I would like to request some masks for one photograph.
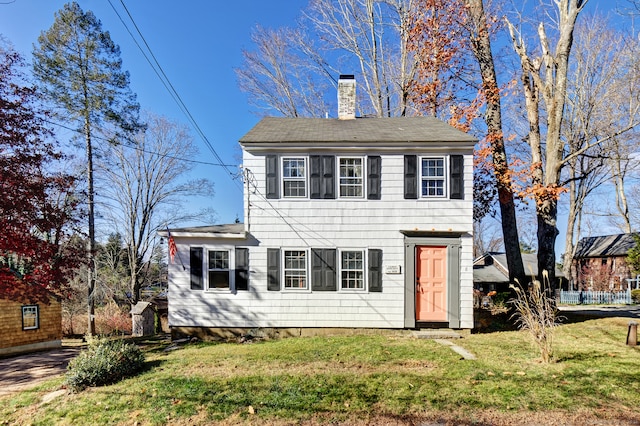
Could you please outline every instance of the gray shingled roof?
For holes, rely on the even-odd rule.
[[[574,258],[600,257],[623,256],[627,255],[628,250],[636,246],[634,238],[634,233],[622,234],[602,236],[588,237],[582,238],[578,243]]]
[[[438,119],[431,117],[360,118],[347,120],[312,118],[300,118],[268,117],[263,119],[239,140],[242,145],[257,143],[289,143],[312,142],[345,143],[377,143],[406,142],[416,143],[443,142],[459,142],[461,146],[472,144],[476,141],[474,137],[456,129]]]
[[[230,224],[213,225],[193,227],[173,228],[169,229],[171,233],[177,235],[182,233],[193,234],[237,234],[241,235],[245,233],[244,223],[234,223]],[[162,230],[157,233],[162,236],[167,236],[166,230]]]

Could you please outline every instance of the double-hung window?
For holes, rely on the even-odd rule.
[[[224,250],[209,250],[208,255],[208,289],[230,289],[230,284],[229,251]]]
[[[433,158],[421,158],[421,191],[422,197],[442,197],[446,196],[446,180],[445,159],[442,157],[437,157]]]
[[[39,324],[38,305],[28,305],[26,306],[22,306],[22,320],[23,330],[30,330],[39,328]]]
[[[345,197],[362,198],[364,193],[363,162],[363,158],[339,158],[339,171],[340,175],[339,180],[339,191],[340,197]]]
[[[284,285],[285,289],[308,289],[307,270],[307,252],[304,250],[284,250]]]
[[[364,252],[359,250],[345,250],[341,252],[341,289],[346,290],[364,290],[365,286],[364,275],[365,268],[364,261]]]
[[[282,176],[283,182],[283,197],[297,198],[306,197],[306,162],[304,157],[288,158],[284,157],[283,160],[283,172]]]

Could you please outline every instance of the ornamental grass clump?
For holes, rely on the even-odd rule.
[[[533,341],[539,350],[543,362],[548,363],[553,360],[553,333],[558,324],[557,310],[555,300],[551,294],[550,286],[543,271],[543,274],[546,282],[544,286],[537,280],[533,280],[527,291],[519,284],[510,286],[516,293],[516,297],[509,302],[513,305],[515,311],[512,317],[520,328],[528,330]]]
[[[134,375],[143,369],[145,358],[144,354],[134,343],[128,343],[121,339],[116,340],[100,339],[91,339],[87,349],[82,351],[78,356],[69,363],[64,383],[74,392],[81,391],[87,387],[111,384]]]

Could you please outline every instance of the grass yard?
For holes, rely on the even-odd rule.
[[[526,424],[596,424],[601,425],[640,424],[640,348],[625,346],[628,318],[607,318],[565,325],[557,329],[555,341],[555,363],[541,364],[525,332],[505,332],[471,335],[455,342],[478,357],[475,361],[464,360],[450,349],[433,341],[415,339],[408,334],[400,336],[369,335],[288,339],[247,344],[192,344],[171,352],[163,352],[161,346],[147,348],[147,370],[138,376],[110,386],[91,388],[78,394],[66,394],[48,403],[42,403],[42,396],[61,387],[62,377],[32,389],[0,399],[0,424],[28,424],[41,425],[64,424],[272,424],[396,424],[400,425],[427,424],[497,425]]]

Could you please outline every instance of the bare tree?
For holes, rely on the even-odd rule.
[[[539,24],[537,33],[541,52],[534,58],[529,51],[522,35],[511,22],[507,21],[514,49],[520,58],[522,84],[529,127],[527,139],[532,155],[530,195],[535,201],[538,220],[538,262],[539,272],[547,271],[552,283],[554,278],[555,252],[554,246],[558,231],[557,227],[558,201],[560,194],[564,191],[561,173],[563,168],[574,159],[586,153],[596,146],[613,140],[638,125],[638,115],[632,115],[630,119],[623,122],[609,118],[609,130],[604,134],[597,134],[595,140],[587,140],[583,147],[569,153],[562,133],[565,116],[567,90],[576,21],[588,0],[556,0],[554,9],[553,32],[549,34],[543,22]]]
[[[482,93],[486,102],[485,119],[487,127],[487,141],[490,147],[491,159],[494,173],[501,216],[502,232],[509,272],[510,281],[519,280],[524,283],[525,272],[521,256],[520,243],[518,232],[516,212],[510,171],[506,153],[502,119],[501,95],[498,84],[491,44],[490,31],[482,0],[465,0],[469,17],[468,30],[470,35],[471,47],[479,67],[482,80]]]
[[[610,28],[606,19],[598,14],[576,26],[577,35],[571,63],[571,77],[569,81],[563,130],[563,137],[567,142],[568,158],[564,179],[568,183],[569,201],[563,268],[566,277],[571,276],[571,267],[576,245],[575,241],[580,237],[583,209],[587,197],[612,177],[616,182],[622,182],[628,165],[628,150],[618,136],[605,144],[595,145],[584,152],[586,146],[618,129],[613,124],[624,120],[620,114],[635,102],[628,100],[628,93],[637,92],[638,78],[630,78],[634,68],[628,68],[628,59],[635,43],[627,43],[624,36]],[[617,205],[628,215],[624,193],[618,197],[620,191],[616,191]],[[636,105],[631,113],[637,113]],[[577,152],[583,152],[578,156],[572,156]],[[627,232],[631,231],[627,220]],[[603,62],[610,65],[602,67]]]
[[[249,95],[249,103],[262,109],[271,109],[287,117],[322,117],[329,109],[323,99],[332,71],[314,51],[312,44],[306,40],[305,34],[299,30],[284,28],[273,30],[258,26],[254,30],[251,37],[256,47],[255,51],[242,50],[244,61],[243,67],[235,69],[240,89]]]
[[[255,51],[243,50],[244,62],[236,71],[241,89],[248,93],[252,103],[262,109],[275,111],[286,116],[325,116],[336,101],[332,98],[327,98],[328,87],[337,87],[337,76],[342,73],[358,73],[359,89],[359,105],[360,115],[389,116],[411,115],[416,111],[410,107],[409,92],[417,66],[413,53],[409,49],[409,33],[415,0],[312,0],[305,12],[297,29],[266,30],[259,27],[254,32]]]
[[[564,147],[561,131],[567,88],[567,78],[575,24],[579,13],[583,10],[586,0],[559,0],[555,2],[557,10],[557,35],[553,49],[544,22],[538,25],[538,36],[541,49],[540,55],[534,58],[528,50],[527,45],[521,34],[509,20],[507,23],[514,48],[520,59],[521,79],[529,125],[528,142],[532,155],[531,178],[531,191],[536,203],[536,209],[538,220],[538,269],[540,274],[546,270],[549,275],[550,282],[555,282],[555,241],[558,234],[557,223],[557,206],[560,189],[561,168],[563,163]],[[544,127],[541,122],[544,117]],[[543,137],[543,127],[546,133]]]
[[[189,220],[204,214],[193,210],[186,212],[183,206],[189,196],[209,196],[213,194],[213,183],[205,179],[189,181],[182,180],[195,165],[190,160],[197,157],[197,151],[190,136],[185,128],[162,117],[147,114],[146,120],[148,127],[147,131],[136,135],[134,141],[123,141],[118,146],[107,147],[104,158],[110,159],[101,166],[100,172],[105,181],[104,195],[110,202],[109,214],[115,228],[121,232],[127,251],[128,268],[130,276],[130,291],[134,304],[139,300],[139,291],[145,279],[145,266],[158,242],[157,231],[173,222]]]
[[[494,218],[488,216],[478,220],[474,220],[473,225],[473,257],[476,258],[488,252],[496,252],[500,250],[503,245],[503,237],[499,225]]]

